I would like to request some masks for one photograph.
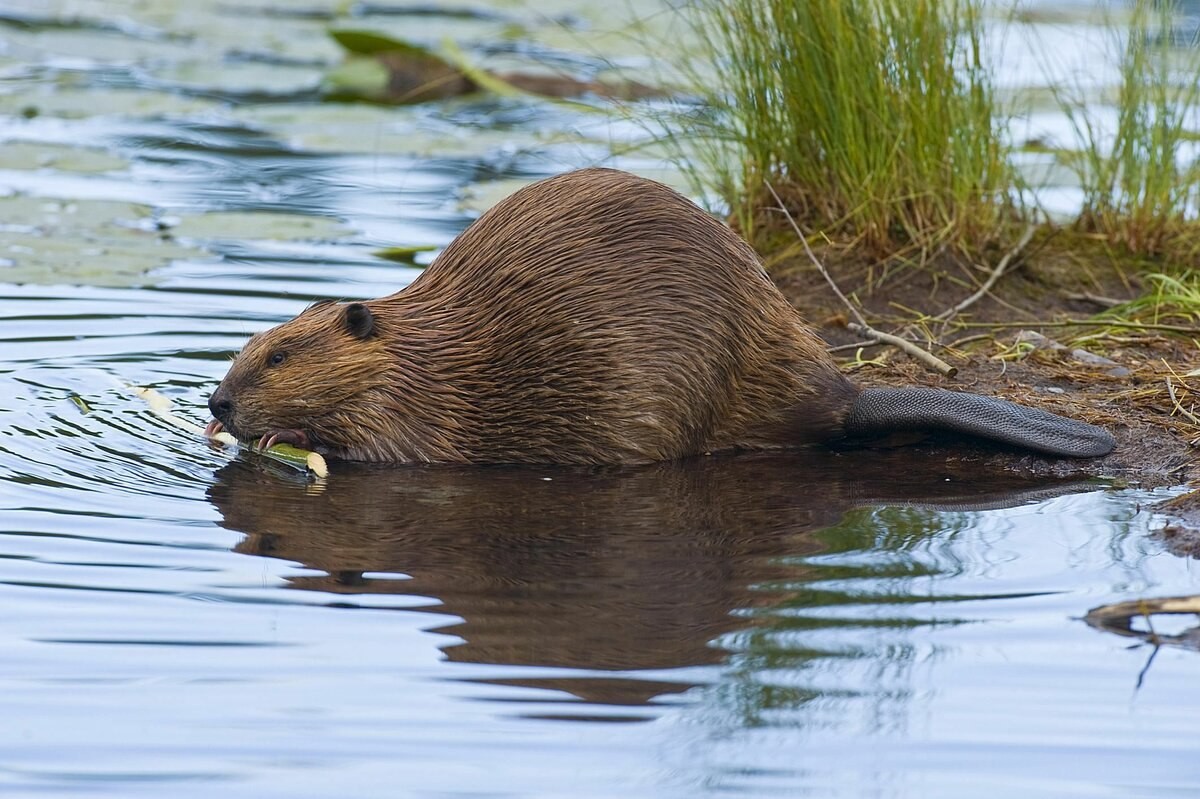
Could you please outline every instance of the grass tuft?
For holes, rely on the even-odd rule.
[[[744,235],[757,243],[771,227],[772,199],[763,186],[771,184],[801,226],[878,256],[901,255],[923,261],[941,249],[975,252],[993,241],[1010,215],[1013,177],[989,74],[981,55],[980,1],[962,0],[702,0],[695,24],[704,52],[694,71],[706,76],[708,114],[690,131],[709,185],[726,201]]]
[[[1146,289],[1140,298],[1112,309],[1100,318],[1139,321],[1157,325],[1173,324],[1183,326],[1189,325],[1194,326],[1200,325],[1200,273],[1189,271],[1177,276],[1160,273],[1152,273],[1145,276]]]
[[[1077,224],[1082,230],[1101,234],[1111,243],[1138,255],[1193,264],[1200,249],[1197,221],[1200,179],[1195,128],[1200,112],[1200,49],[1178,47],[1172,35],[1177,3],[1135,0],[1129,18],[1122,23],[1109,22],[1120,79],[1115,108],[1100,108],[1072,94],[1068,86],[1051,87],[1056,99],[1072,128],[1081,151],[1063,160],[1078,175],[1084,198]]]

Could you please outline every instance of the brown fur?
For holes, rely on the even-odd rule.
[[[451,244],[417,280],[397,294],[357,305],[321,304],[251,339],[210,402],[227,428],[242,439],[289,430],[320,451],[345,459],[399,462],[511,462],[612,463],[666,460],[714,450],[788,447],[836,438],[858,390],[836,369],[823,344],[771,283],[752,248],[690,201],[659,183],[612,170],[588,168],[527,186],[488,211]],[[287,357],[272,367],[270,358],[281,351]]]

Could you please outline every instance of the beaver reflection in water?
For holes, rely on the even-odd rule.
[[[838,370],[819,338],[774,286],[751,247],[687,199],[660,183],[609,169],[585,169],[535,183],[516,192],[473,222],[408,288],[381,299],[344,304],[318,303],[296,318],[252,337],[210,399],[211,431],[224,429],[241,439],[291,443],[343,459],[384,462],[612,464],[660,461],[720,450],[786,448],[912,429],[939,429],[965,433],[1056,456],[1093,457],[1111,452],[1115,440],[1101,428],[992,398],[932,389],[859,389]]]

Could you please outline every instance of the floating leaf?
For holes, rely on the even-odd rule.
[[[66,144],[15,141],[6,143],[0,149],[0,169],[37,169],[52,168],[59,171],[81,173],[103,173],[125,169],[128,165],[127,161],[103,150]]]
[[[478,67],[471,63],[453,41],[446,39],[443,43],[443,47],[451,64],[465,75],[478,86],[492,93],[502,97],[522,97],[535,96],[518,88],[510,83]]]
[[[342,67],[327,75],[326,84],[331,100],[355,99],[406,104],[459,96],[473,92],[478,88],[459,68],[426,48],[376,33],[364,31],[333,30],[329,33],[352,55]]]
[[[204,239],[230,239],[290,241],[330,241],[344,237],[349,232],[338,220],[326,217],[272,212],[245,212],[212,212],[183,217],[172,231],[177,237]]]
[[[420,253],[437,250],[437,247],[433,245],[414,245],[412,246],[400,246],[390,247],[378,250],[374,253],[377,257],[388,260],[415,266],[415,256]]]
[[[415,58],[429,58],[441,61],[443,60],[427,48],[370,31],[358,30],[334,30],[329,31],[330,36],[347,51],[359,55],[373,55],[396,52],[408,54]]]
[[[197,116],[215,112],[223,107],[221,103],[210,99],[185,96],[176,91],[155,91],[143,86],[135,90],[91,86],[83,87],[56,87],[50,92],[42,82],[25,81],[6,87],[9,91],[0,95],[0,113],[21,115],[26,118],[45,116],[73,119],[100,116]],[[56,162],[55,167],[63,168]]]
[[[155,228],[152,208],[117,201],[83,200],[65,201],[19,195],[0,199],[0,282],[16,283],[124,286],[146,283],[146,273],[173,260],[198,257],[203,252],[163,238]]]
[[[380,62],[372,58],[349,58],[345,61],[327,72],[324,79],[324,90],[330,99],[341,100],[358,98],[382,100],[387,91],[390,75],[388,69]]]

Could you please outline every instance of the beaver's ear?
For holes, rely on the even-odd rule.
[[[349,334],[361,340],[367,339],[375,334],[375,322],[373,314],[367,306],[361,303],[351,303],[346,306],[343,317],[343,321],[345,328]]]

